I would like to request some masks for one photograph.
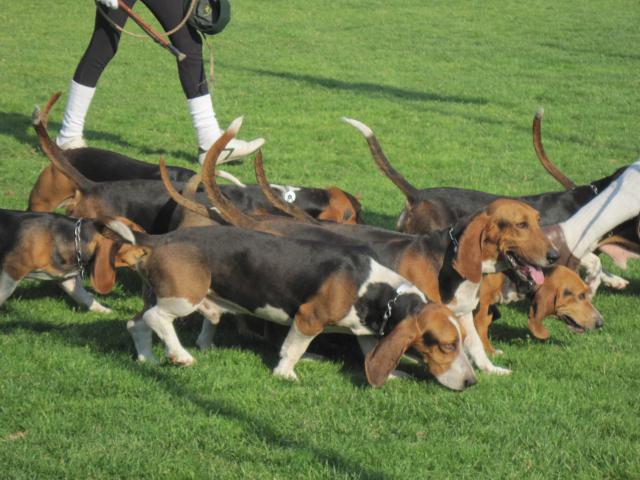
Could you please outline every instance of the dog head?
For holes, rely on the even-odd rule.
[[[582,333],[587,330],[591,330],[603,327],[603,317],[591,302],[589,288],[572,269],[562,266],[558,266],[545,276],[544,284],[537,289],[530,307],[528,326],[531,332],[536,338],[543,340],[549,338],[549,333],[542,323],[546,316],[555,316],[564,322],[573,332]]]
[[[476,383],[476,377],[462,346],[463,334],[449,309],[441,304],[422,304],[418,310],[401,321],[389,334],[382,338],[373,350],[365,358],[365,370],[369,383],[374,386],[381,386],[397,365],[401,357],[409,348],[413,348],[421,357],[429,372],[443,385],[454,390],[462,390]]]
[[[460,236],[458,256],[454,261],[454,268],[464,277],[476,283],[480,282],[482,273],[490,273],[507,270],[511,270],[521,279],[536,285],[542,284],[544,276],[540,268],[548,265],[556,260],[559,254],[544,234],[539,225],[539,212],[522,202],[508,199],[500,199],[493,202],[482,212],[473,217]]]

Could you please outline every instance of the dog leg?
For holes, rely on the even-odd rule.
[[[2,305],[12,294],[15,290],[19,282],[13,279],[9,274],[4,271],[0,275],[0,305]]]
[[[589,287],[591,298],[595,294],[601,282],[602,266],[600,258],[593,253],[590,253],[581,258],[580,262],[580,266],[584,268],[586,275],[585,282]]]
[[[65,292],[78,304],[87,308],[89,311],[101,313],[112,313],[112,310],[100,304],[90,293],[85,290],[79,277],[71,277],[61,282],[60,285]]]
[[[619,276],[612,274],[609,272],[602,270],[600,277],[601,280],[604,285],[610,288],[616,289],[620,290],[625,288],[629,285],[629,281]]]
[[[205,298],[198,307],[198,311],[205,317],[203,321],[201,331],[196,341],[196,344],[200,350],[205,350],[214,347],[213,338],[220,320],[220,318],[224,311],[221,307],[214,302],[206,298]]]
[[[137,354],[137,358],[139,362],[159,363],[152,351],[152,331],[143,319],[144,310],[139,313],[131,320],[127,322],[127,329],[132,337],[133,339]]]
[[[305,335],[300,332],[297,327],[294,321],[283,343],[280,353],[280,360],[277,366],[273,371],[274,375],[291,380],[299,380],[294,370],[296,364],[305,352],[309,345],[316,335],[310,336]]]
[[[173,325],[173,320],[178,317],[186,316],[196,310],[196,306],[191,304],[187,300],[180,298],[163,298],[158,300],[158,303],[143,314],[143,318],[146,323],[160,338],[164,342],[166,349],[166,355],[172,363],[185,366],[190,366],[196,361],[183,347],[178,338]]]
[[[458,317],[461,325],[466,332],[466,337],[464,341],[464,345],[470,356],[477,367],[481,370],[490,374],[507,375],[511,373],[511,370],[494,365],[488,357],[485,351],[481,340],[475,327],[472,313],[468,313]]]

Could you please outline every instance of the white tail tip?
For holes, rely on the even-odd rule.
[[[238,132],[239,131],[243,121],[244,116],[240,116],[233,120],[229,126],[227,130],[227,132],[231,133],[235,136]]]
[[[368,126],[361,122],[357,120],[345,117],[341,117],[343,121],[349,124],[358,130],[367,138],[373,137],[373,132]]]
[[[537,118],[542,118],[544,114],[544,109],[541,105],[537,110],[535,115],[536,115]]]
[[[108,222],[107,227],[109,228],[119,235],[124,239],[135,246],[136,241],[132,231],[128,226],[121,222],[117,220],[112,220]]]
[[[38,125],[40,122],[41,121],[40,116],[41,111],[39,106],[37,105],[36,105],[32,113],[32,121],[33,125]]]

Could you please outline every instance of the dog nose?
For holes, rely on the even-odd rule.
[[[550,264],[554,263],[559,259],[560,255],[559,251],[553,248],[549,249],[546,256],[547,260]]]
[[[477,382],[478,381],[474,378],[466,378],[464,382],[464,388],[467,388],[476,384]]]
[[[596,321],[595,326],[598,329],[603,327],[604,323],[604,321],[602,317],[600,316],[599,315]]]

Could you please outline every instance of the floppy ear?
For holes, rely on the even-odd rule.
[[[485,213],[478,215],[468,224],[459,240],[459,245],[457,255],[453,262],[454,269],[463,277],[475,283],[479,283],[482,278],[482,249],[485,233],[489,218]]]
[[[116,276],[114,265],[115,242],[99,235],[97,237],[96,250],[93,269],[91,275],[91,282],[95,291],[101,294],[108,294],[112,289],[115,282]]]
[[[545,282],[536,292],[531,303],[529,312],[528,325],[529,329],[534,337],[540,340],[545,340],[549,338],[550,334],[543,324],[544,318],[555,311],[556,287]]]
[[[399,362],[400,358],[414,341],[419,332],[418,326],[415,317],[411,317],[402,321],[369,352],[365,359],[365,370],[368,382],[375,387],[382,386]]]

